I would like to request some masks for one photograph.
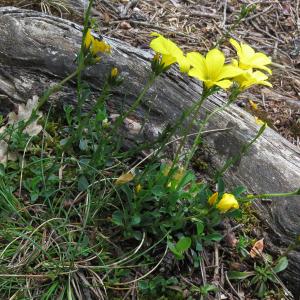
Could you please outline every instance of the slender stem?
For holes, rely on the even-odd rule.
[[[187,169],[191,160],[193,157],[196,151],[202,137],[203,130],[205,126],[211,117],[217,113],[223,110],[228,106],[229,106],[230,102],[226,102],[225,105],[222,106],[216,109],[206,116],[206,117],[202,123],[201,121],[201,124],[195,139],[192,147],[188,154],[185,164],[184,168]]]
[[[245,199],[248,200],[250,200],[260,198],[264,199],[265,198],[271,198],[282,197],[286,197],[298,195],[300,194],[300,189],[297,190],[292,192],[283,193],[279,193],[261,194],[255,195],[253,194],[247,195]]]
[[[157,76],[153,73],[152,73],[148,81],[144,87],[144,88],[138,97],[132,105],[128,111],[123,114],[117,119],[113,128],[113,134],[117,129],[130,114],[135,111],[143,99],[145,95],[150,88],[153,84]]]
[[[217,178],[223,175],[228,169],[230,167],[236,163],[243,155],[247,153],[249,149],[263,133],[266,128],[267,125],[265,124],[263,125],[262,125],[258,132],[252,140],[248,143],[242,146],[240,153],[234,157],[227,160],[223,167],[222,168],[216,175],[215,177]]]
[[[38,113],[37,115],[38,110],[40,110],[47,101],[51,95],[59,91],[65,84],[76,76],[79,70],[78,69],[72,73],[57,84],[47,90],[40,98],[36,109],[33,110],[31,115],[29,119],[24,123],[22,127],[19,128],[19,130],[23,131],[27,126],[33,122],[38,118]]]
[[[106,81],[100,95],[98,98],[98,99],[93,108],[90,109],[90,110],[84,118],[81,118],[79,123],[78,128],[73,131],[70,137],[64,146],[64,149],[67,149],[72,143],[76,141],[77,138],[81,136],[83,130],[90,119],[100,106],[105,100],[109,92],[109,85]]]
[[[58,92],[66,83],[72,79],[78,74],[79,70],[78,69],[72,73],[62,80],[57,84],[47,90],[42,96],[39,100],[38,107],[37,105],[37,110],[41,109],[48,99],[52,94]]]
[[[77,59],[79,73],[78,71],[77,76],[77,117],[79,122],[80,118],[80,117],[83,104],[85,100],[86,99],[82,97],[81,93],[82,89],[81,85],[82,79],[81,81],[83,67],[81,67],[85,65],[85,38],[89,28],[89,18],[92,7],[92,5],[94,0],[89,0],[89,4],[85,13],[84,21],[83,34],[82,38],[80,51],[78,55],[78,61]]]
[[[174,157],[173,163],[171,169],[175,166],[179,159],[179,157],[183,147],[185,144],[187,140],[189,132],[192,130],[193,124],[193,123],[201,108],[204,101],[207,97],[206,93],[203,92],[199,101],[192,107],[191,114],[192,114],[191,119],[189,123],[184,132],[183,136],[184,136],[175,154],[175,159]]]

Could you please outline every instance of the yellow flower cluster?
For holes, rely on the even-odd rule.
[[[268,81],[268,76],[260,70],[266,71],[271,74],[271,70],[266,66],[271,63],[271,59],[261,52],[255,52],[248,44],[240,43],[230,38],[230,42],[237,52],[238,60],[234,59],[231,64],[225,64],[225,55],[217,48],[211,50],[204,56],[197,52],[190,52],[185,55],[181,49],[176,44],[170,40],[157,33],[150,34],[155,37],[150,43],[150,47],[156,52],[155,61],[159,60],[160,64],[166,69],[173,64],[178,63],[180,71],[198,79],[204,83],[205,87],[209,89],[216,86],[226,89],[230,87],[235,82],[239,85],[240,89],[244,90],[256,84],[272,86]]]

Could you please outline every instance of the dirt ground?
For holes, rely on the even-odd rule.
[[[265,121],[273,128],[295,145],[300,148],[300,33],[299,0],[267,0],[263,1],[237,0],[103,0],[96,0],[94,8],[94,16],[103,34],[112,37],[125,41],[136,47],[147,49],[149,44],[150,38],[149,34],[153,31],[159,32],[177,42],[185,50],[196,50],[204,52],[211,48],[235,22],[243,5],[255,4],[255,8],[230,35],[239,41],[244,41],[257,50],[265,52],[272,57],[273,65],[273,75],[270,80],[274,88],[263,87],[253,88],[242,95],[237,103],[239,105]],[[12,5],[40,10],[80,22],[82,21],[82,13],[77,13],[80,0],[70,0],[72,5],[61,0],[1,0],[0,6]],[[226,54],[233,54],[233,50],[226,41],[222,47]],[[251,100],[258,105],[251,105]]]

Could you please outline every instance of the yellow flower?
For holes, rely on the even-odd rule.
[[[188,72],[190,68],[190,65],[186,57],[183,52],[175,43],[161,35],[157,33],[154,32],[150,35],[156,37],[150,42],[150,46],[156,53],[161,54],[161,64],[163,64],[165,68],[175,63],[178,63],[181,72]],[[158,56],[156,54],[153,59],[158,60]]]
[[[95,56],[99,53],[109,53],[111,52],[111,48],[110,45],[109,45],[102,40],[99,40],[92,35],[91,30],[92,29],[88,29],[88,30],[85,37],[84,44],[86,49],[90,49],[91,53]]]
[[[208,200],[208,202],[210,205],[214,205],[218,197],[218,192],[216,192],[210,196]]]
[[[239,204],[234,195],[226,193],[224,193],[221,199],[216,206],[217,209],[221,211],[220,212],[224,213],[232,209],[237,209],[239,208]]]
[[[232,81],[228,79],[240,75],[243,71],[237,67],[232,65],[224,65],[225,61],[225,57],[223,53],[219,50],[215,48],[211,50],[207,53],[206,58],[197,52],[191,52],[187,54],[187,58],[193,68],[189,71],[189,75],[203,81],[206,87],[210,88],[216,85],[224,89],[228,88],[232,85]]]
[[[244,90],[254,85],[263,85],[267,86],[272,87],[272,85],[271,83],[266,80],[268,80],[268,76],[264,74],[264,73],[260,71],[256,71],[248,70],[249,71],[245,71],[234,79],[239,85],[242,90]],[[234,64],[236,63],[234,62],[233,62]]]
[[[267,123],[259,119],[259,118],[255,116],[255,123],[260,126],[266,125],[267,127]]]
[[[271,59],[263,53],[259,52],[255,52],[255,50],[248,45],[243,43],[239,43],[235,40],[231,38],[230,42],[235,49],[239,58],[239,64],[238,64],[240,68],[246,70],[254,68],[264,70],[268,72],[269,74],[273,74],[270,68],[266,67],[266,65],[271,64]]]

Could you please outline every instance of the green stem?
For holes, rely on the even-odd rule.
[[[132,105],[128,111],[123,114],[116,120],[112,133],[116,133],[115,132],[118,128],[131,113],[135,111],[140,104],[143,99],[145,95],[153,84],[157,76],[153,73],[152,73],[148,81],[144,87],[144,88],[138,97]]]
[[[79,70],[78,69],[72,73],[62,80],[59,83],[52,87],[47,90],[39,100],[38,106],[37,106],[36,110],[37,110],[41,109],[43,105],[44,105],[51,95],[59,91],[66,83],[72,79],[78,74]]]
[[[64,149],[68,149],[71,144],[76,141],[77,138],[81,136],[83,130],[89,121],[90,119],[97,110],[104,102],[110,90],[109,87],[110,87],[108,83],[106,81],[100,95],[98,99],[93,108],[89,111],[87,115],[83,118],[80,117],[78,128],[74,130],[70,137],[64,146]]]
[[[195,103],[190,112],[191,115],[192,113],[191,119],[183,134],[183,138],[175,154],[175,157],[172,164],[171,170],[172,170],[174,166],[178,163],[179,157],[183,147],[185,144],[187,140],[189,132],[190,132],[193,126],[193,123],[196,117],[199,113],[200,109],[201,108],[203,103],[207,97],[208,95],[203,91],[199,101]]]
[[[38,117],[38,113],[37,113],[43,106],[47,101],[51,95],[59,91],[65,84],[76,76],[79,70],[78,69],[72,73],[57,84],[47,90],[40,98],[36,109],[33,110],[31,115],[29,119],[24,123],[22,127],[19,128],[19,130],[23,131],[28,125],[35,121]]]
[[[250,200],[259,198],[263,199],[268,198],[285,197],[288,197],[293,196],[300,195],[300,189],[297,190],[292,192],[282,193],[272,193],[266,194],[268,193],[255,195],[253,194],[247,195],[245,199],[248,200]]]
[[[258,132],[252,140],[248,143],[242,146],[242,148],[239,154],[232,158],[228,159],[222,168],[216,175],[215,177],[217,178],[223,175],[228,169],[230,167],[240,160],[243,155],[247,153],[249,149],[263,133],[266,128],[267,125],[266,124],[262,125]]]
[[[89,3],[88,7],[85,13],[83,29],[83,34],[82,38],[80,51],[78,55],[78,59],[77,64],[78,62],[78,68],[79,72],[77,74],[77,117],[79,122],[80,118],[80,117],[83,104],[85,100],[86,99],[82,97],[81,92],[82,88],[81,85],[82,79],[81,81],[83,67],[81,67],[85,65],[85,39],[87,32],[89,28],[89,17],[91,12],[92,6],[94,0],[90,0]]]
[[[226,102],[225,105],[222,106],[216,109],[206,116],[206,117],[202,123],[201,121],[201,124],[195,139],[192,147],[188,154],[184,168],[185,169],[187,169],[191,160],[193,157],[196,151],[201,139],[203,130],[205,126],[211,117],[217,113],[224,110],[224,109],[230,105],[230,102]]]

